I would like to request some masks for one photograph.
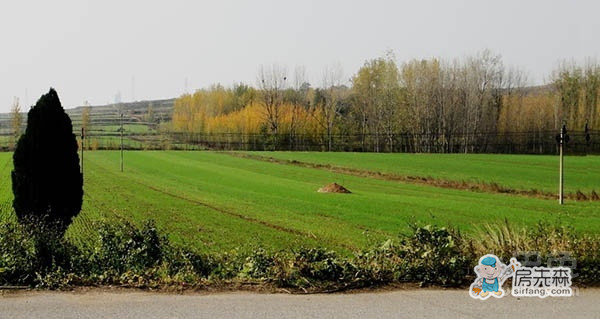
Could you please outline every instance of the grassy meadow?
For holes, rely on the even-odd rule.
[[[504,194],[467,191],[348,175],[325,170],[237,157],[227,153],[190,151],[125,151],[124,172],[119,172],[119,151],[92,151],[85,154],[85,194],[83,210],[69,229],[68,236],[76,242],[84,243],[95,234],[94,221],[121,218],[135,223],[153,218],[174,243],[210,252],[261,247],[269,249],[286,249],[294,247],[323,247],[346,253],[367,247],[408,232],[410,223],[455,227],[468,236],[479,238],[485,225],[503,223],[505,219],[517,227],[534,227],[540,221],[572,226],[579,233],[598,233],[600,229],[600,201],[569,201],[562,207],[554,200]],[[328,164],[374,171],[457,180],[489,181],[520,189],[536,188],[550,191],[554,190],[556,158],[540,156],[484,155],[306,153],[267,152],[262,155],[284,159]],[[600,164],[600,157],[567,157],[567,190],[597,190],[600,172],[592,169]],[[10,176],[12,153],[0,153],[1,180],[0,185],[1,218],[11,218],[10,207],[12,199]],[[316,192],[318,188],[334,181],[351,190],[353,194],[325,194]]]
[[[444,180],[474,182],[495,183],[512,189],[523,190],[537,189],[546,192],[557,192],[558,186],[558,156],[540,155],[507,155],[485,154],[417,154],[395,153],[354,153],[342,152],[334,153],[312,152],[248,152],[252,154],[284,160],[329,165],[339,167],[404,176],[430,177]],[[565,191],[573,193],[577,191],[588,192],[595,191],[600,193],[600,156],[565,156]]]

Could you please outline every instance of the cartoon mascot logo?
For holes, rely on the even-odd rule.
[[[470,296],[476,299],[484,300],[492,296],[496,298],[500,298],[504,296],[506,292],[501,288],[506,280],[513,275],[520,265],[515,258],[511,258],[509,266],[503,264],[497,256],[489,254],[480,258],[478,265],[473,269],[477,275],[476,280],[470,285]]]

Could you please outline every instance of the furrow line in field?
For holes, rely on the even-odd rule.
[[[536,189],[527,190],[510,188],[494,183],[457,181],[441,179],[431,177],[400,175],[337,166],[329,164],[324,164],[304,162],[295,160],[284,160],[266,156],[233,152],[219,152],[221,153],[240,158],[251,159],[259,161],[316,169],[325,170],[336,173],[381,180],[402,182],[450,189],[463,190],[478,192],[502,194],[552,200],[557,199],[557,194]],[[600,195],[593,190],[587,194],[578,191],[575,193],[569,193],[565,195],[566,199],[582,201],[600,201]]]
[[[252,217],[248,216],[210,204],[178,194],[173,193],[163,189],[147,184],[136,179],[129,179],[137,184],[167,196],[178,199],[200,206],[210,209],[214,211],[241,219],[255,224],[259,224],[266,227],[294,235],[315,239],[317,239],[317,236],[311,233],[307,233],[294,229],[271,223]],[[350,246],[344,243],[340,243],[341,246],[352,251],[357,249],[356,247]],[[99,166],[97,167],[109,173],[114,174],[103,167]]]
[[[228,210],[194,199],[190,198],[177,194],[172,193],[162,189],[137,181],[134,181],[138,184],[148,188],[156,192],[175,198],[186,201],[193,204],[211,209],[212,210],[228,215],[239,218],[246,221],[262,225],[269,228],[299,236],[315,239],[318,238],[313,234],[304,232],[279,225],[274,224],[248,216],[244,215]],[[351,247],[343,243],[342,246],[348,249],[355,249],[355,247]]]

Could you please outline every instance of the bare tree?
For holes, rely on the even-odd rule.
[[[153,103],[149,101],[147,111],[145,117],[146,123],[147,121],[149,125],[153,126],[155,123],[155,117]]]
[[[328,148],[328,151],[331,151],[333,146],[333,141],[334,127],[340,112],[342,95],[347,91],[342,88],[343,70],[339,62],[328,67],[327,66],[323,72],[322,81],[322,89],[317,91],[313,103],[313,108],[315,112],[311,112],[321,127],[325,128]]]
[[[585,78],[583,86],[583,100],[584,100],[583,118],[581,122],[577,124],[580,127],[584,127],[586,123],[597,129],[600,124],[599,103],[600,105],[600,66],[596,59],[588,58],[585,63]]]
[[[85,133],[89,132],[91,129],[91,108],[88,102],[89,101],[85,101],[81,116],[81,126]]]
[[[404,110],[401,104],[401,92],[399,71],[393,59],[393,55],[389,53],[384,57],[372,60],[366,62],[352,79],[356,106],[359,111],[363,135],[364,136],[367,130],[372,138],[374,151],[379,152],[384,148],[386,143],[389,151],[392,151],[394,147],[394,135],[401,124],[399,116]],[[363,147],[365,142],[363,137]]]
[[[400,123],[399,115],[402,113],[401,103],[400,80],[399,72],[395,62],[393,54],[390,51],[381,65],[380,75],[381,79],[376,87],[378,96],[376,104],[378,126],[381,130],[384,136],[388,151],[392,152],[394,149],[394,133],[398,130]]]
[[[21,129],[23,122],[23,115],[21,112],[21,108],[19,102],[19,98],[14,97],[14,101],[12,106],[10,115],[11,117],[11,139],[12,139],[11,143],[13,148],[21,134]]]
[[[288,97],[291,104],[290,126],[289,129],[290,149],[294,148],[296,144],[297,132],[305,121],[305,119],[301,116],[306,113],[301,111],[308,105],[308,97],[310,85],[308,83],[305,66],[297,66],[294,72],[293,87],[290,91],[292,96]]]
[[[261,101],[264,108],[264,112],[265,120],[269,128],[271,134],[277,138],[280,123],[281,109],[283,102],[283,94],[286,87],[287,73],[285,68],[277,65],[273,65],[269,67],[261,66],[259,71],[258,84],[261,91]]]

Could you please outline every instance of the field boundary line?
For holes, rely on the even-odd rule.
[[[464,190],[475,192],[510,195],[551,200],[557,199],[558,195],[536,189],[522,190],[505,187],[495,183],[456,181],[449,180],[430,177],[401,175],[371,171],[325,164],[305,162],[294,160],[287,160],[274,158],[274,157],[236,152],[217,152],[235,157],[279,164],[330,171],[330,172],[360,177],[371,178],[380,180],[400,182],[430,186],[449,189]],[[581,201],[600,201],[600,197],[593,189],[588,195],[579,191],[575,193],[569,193],[565,195],[566,199]]]

